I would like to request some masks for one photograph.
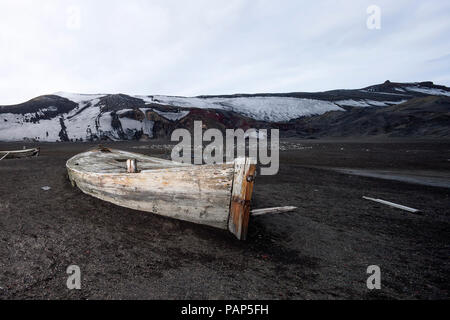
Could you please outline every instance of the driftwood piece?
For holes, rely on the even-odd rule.
[[[251,210],[251,215],[253,216],[264,215],[264,214],[279,213],[290,212],[295,210],[298,208],[294,206],[285,206],[283,207],[266,208],[262,209],[255,209]]]
[[[10,153],[11,152],[8,152],[4,155],[3,156],[0,160],[0,161],[6,158]]]
[[[228,226],[229,231],[235,235],[240,240],[245,240],[247,236],[248,227],[250,212],[250,205],[253,189],[254,180],[256,172],[256,160],[251,158],[239,158],[235,160],[235,164],[230,211]]]
[[[384,200],[380,199],[377,199],[369,197],[363,196],[363,200],[364,199],[387,205],[392,207],[404,210],[409,212],[416,213],[420,211],[420,210],[412,208],[398,204]]]

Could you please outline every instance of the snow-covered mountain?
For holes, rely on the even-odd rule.
[[[17,141],[25,139],[40,141],[79,141],[108,139],[113,140],[146,139],[169,136],[174,129],[182,127],[191,128],[193,120],[201,120],[209,127],[216,127],[220,129],[240,127],[244,129],[251,127],[259,128],[276,127],[292,131],[292,125],[302,123],[296,119],[314,119],[329,113],[348,116],[356,110],[368,108],[386,108],[406,103],[412,99],[430,96],[450,96],[450,89],[430,82],[414,83],[394,83],[387,81],[382,84],[356,90],[338,90],[316,93],[301,93],[240,94],[224,96],[181,97],[156,95],[152,96],[132,96],[121,94],[77,94],[61,92],[36,98],[18,105],[0,107],[0,141]]]

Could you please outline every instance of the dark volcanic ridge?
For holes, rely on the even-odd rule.
[[[385,83],[354,90],[336,90],[313,93],[296,92],[292,93],[270,93],[223,95],[190,97],[159,96],[131,96],[124,94],[88,94],[56,93],[52,95],[44,95],[18,105],[0,106],[0,141],[19,141],[23,140],[48,141],[143,140],[158,138],[167,139],[175,129],[182,128],[192,130],[194,121],[202,121],[205,129],[216,128],[223,131],[228,128],[280,129],[281,136],[292,136],[305,138],[386,136],[391,137],[450,137],[450,88],[429,82],[411,83],[398,83],[387,81]]]

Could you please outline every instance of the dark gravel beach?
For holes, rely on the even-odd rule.
[[[284,140],[280,158],[280,173],[275,176],[257,176],[254,193],[254,207],[260,208],[285,205],[298,206],[295,212],[251,217],[248,240],[241,243],[224,231],[119,207],[84,194],[69,184],[64,163],[72,156],[93,146],[85,143],[41,143],[41,157],[0,161],[0,299],[450,299],[450,209],[450,188],[439,187],[339,173],[329,168],[401,171],[410,174],[417,172],[432,172],[435,177],[448,177],[450,172],[450,140],[356,140]],[[158,143],[118,142],[104,145],[166,158],[168,150],[146,147]],[[82,274],[82,289],[69,291],[66,286],[66,267],[74,264],[80,266]],[[378,265],[381,269],[381,290],[368,290],[366,285],[368,265]],[[361,196],[383,199],[422,210],[418,215],[365,200]],[[32,143],[0,143],[0,151],[32,146]],[[43,191],[44,185],[52,189]]]

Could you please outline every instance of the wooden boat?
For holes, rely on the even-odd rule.
[[[256,167],[255,159],[247,158],[238,158],[232,163],[212,165],[195,165],[178,163],[171,161],[113,149],[100,147],[84,153],[79,154],[68,160],[66,165],[70,181],[82,191],[87,194],[123,207],[150,212],[169,217],[206,225],[230,231],[240,240],[246,240],[250,211],[250,202],[252,194]]]
[[[0,152],[0,160],[6,159],[19,158],[38,156],[40,152],[40,148],[38,147],[36,148],[27,149],[21,150],[1,151]]]

